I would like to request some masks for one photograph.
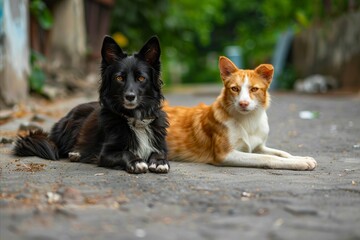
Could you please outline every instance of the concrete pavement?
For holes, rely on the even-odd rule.
[[[214,167],[209,165],[172,162],[170,174],[160,175],[149,173],[141,175],[131,175],[126,172],[102,168],[92,165],[62,161],[49,161],[34,157],[20,158],[11,155],[12,144],[0,144],[0,239],[204,239],[360,239],[360,95],[337,94],[327,95],[302,95],[273,93],[272,104],[268,112],[271,130],[268,145],[297,155],[312,156],[318,161],[318,167],[313,171],[307,172],[280,170]],[[65,111],[78,103],[88,101],[88,98],[75,98],[49,105],[34,105],[44,122],[35,122],[47,129]],[[185,93],[170,93],[165,95],[172,105],[195,105],[199,102],[211,103],[218,91]],[[31,112],[0,125],[0,137],[13,138],[19,125],[34,116]],[[314,119],[303,119],[298,116],[301,111],[315,112]]]

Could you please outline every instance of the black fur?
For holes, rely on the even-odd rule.
[[[161,90],[162,81],[160,79],[160,46],[157,38],[153,37],[143,46],[139,52],[132,55],[126,55],[111,37],[105,36],[102,48],[101,79],[99,91],[99,102],[92,102],[79,105],[73,109],[64,117],[54,125],[49,135],[41,131],[31,132],[28,136],[19,138],[16,142],[14,153],[19,156],[38,156],[46,159],[57,160],[61,158],[69,157],[71,161],[79,161],[89,163],[96,162],[99,166],[123,169],[131,173],[146,173],[148,165],[151,172],[168,172],[170,167],[167,160],[166,131],[168,124],[166,114],[161,108],[163,97]],[[138,137],[137,133],[149,140],[144,142]],[[140,155],[147,156],[143,160]],[[151,146],[145,149],[144,146]],[[152,149],[151,153],[147,149]]]

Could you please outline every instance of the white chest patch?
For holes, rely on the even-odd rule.
[[[159,151],[154,147],[153,140],[153,133],[149,125],[152,121],[147,122],[147,124],[143,124],[142,125],[143,121],[138,122],[140,123],[134,124],[130,124],[129,120],[129,125],[130,127],[134,132],[136,136],[138,142],[138,146],[137,149],[133,149],[132,152],[136,155],[140,157],[142,159],[146,161],[150,156],[153,152],[159,153]]]
[[[246,74],[245,77],[244,82],[241,88],[241,90],[238,97],[239,99],[239,101],[251,101],[251,99],[249,93],[249,80]]]
[[[241,116],[241,119],[231,119],[225,122],[228,129],[228,133],[229,141],[233,149],[238,150],[244,152],[251,152],[255,149],[260,145],[265,143],[269,132],[269,128],[265,111],[259,111],[261,112],[254,113],[248,114],[250,115]]]

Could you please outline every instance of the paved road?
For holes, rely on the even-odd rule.
[[[147,174],[131,175],[121,171],[107,169],[88,164],[72,163],[65,160],[54,162],[32,157],[19,159],[10,154],[11,144],[1,144],[0,149],[1,182],[0,187],[0,239],[7,239],[211,239],[360,239],[360,95],[335,95],[315,96],[273,93],[269,117],[271,132],[268,145],[288,151],[295,155],[306,155],[314,157],[320,165],[312,172],[261,169],[216,167],[202,164],[172,163],[170,173],[165,175]],[[194,105],[200,102],[211,103],[215,96],[211,93],[166,94],[168,99],[173,105]],[[78,98],[37,109],[48,115],[57,116],[70,107],[88,99]],[[19,124],[24,121],[23,117],[1,125],[0,136],[12,137]],[[307,120],[299,118],[299,112],[306,110],[318,112],[318,118]],[[44,117],[45,123],[36,123],[48,128],[56,118]],[[32,116],[28,114],[25,119]]]

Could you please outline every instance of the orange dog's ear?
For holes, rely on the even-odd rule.
[[[255,70],[256,73],[266,80],[268,84],[270,84],[272,80],[274,72],[274,69],[272,65],[270,64],[260,64]]]
[[[233,73],[237,71],[238,69],[234,63],[229,59],[223,56],[220,56],[219,59],[219,66],[221,78],[224,80]]]

